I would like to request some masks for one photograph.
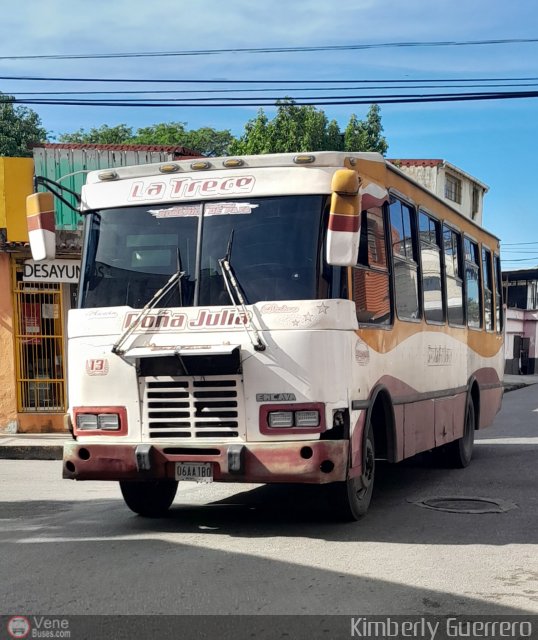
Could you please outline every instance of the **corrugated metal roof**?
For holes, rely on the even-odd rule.
[[[60,149],[66,149],[81,150],[85,149],[115,151],[149,151],[169,153],[187,157],[201,157],[201,153],[195,150],[186,147],[175,145],[152,145],[130,144],[101,144],[79,143],[41,143],[32,146],[35,148]]]

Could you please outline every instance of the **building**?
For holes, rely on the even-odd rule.
[[[67,409],[66,368],[66,323],[68,310],[76,305],[82,235],[82,221],[76,212],[56,199],[57,255],[55,261],[35,263],[31,258],[26,221],[26,197],[34,191],[33,174],[45,176],[79,193],[88,171],[101,168],[200,157],[196,151],[174,146],[114,145],[80,145],[46,144],[34,149],[34,158],[0,158],[0,292],[0,432],[23,433],[60,432],[64,430],[63,417]]]
[[[446,201],[460,213],[470,218],[478,224],[482,226],[483,198],[489,187],[464,171],[444,160],[438,159],[392,159],[389,161],[405,173]]]
[[[505,373],[514,374],[538,374],[537,352],[538,330],[538,267],[530,269],[503,271],[502,275],[504,298],[506,304]]]

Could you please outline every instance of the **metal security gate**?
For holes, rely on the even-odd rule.
[[[64,340],[64,333],[62,291],[62,283],[38,283],[22,281],[22,264],[16,264],[13,269],[14,285],[14,321],[17,397],[18,411],[22,413],[29,412],[65,412]]]

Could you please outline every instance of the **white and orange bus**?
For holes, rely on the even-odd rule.
[[[371,501],[377,459],[395,463],[423,451],[440,450],[448,464],[464,468],[471,460],[475,430],[490,425],[502,399],[503,335],[499,240],[374,153],[319,152],[191,160],[90,172],[81,195],[80,212],[86,221],[78,307],[68,313],[69,424],[74,438],[64,449],[63,476],[70,479],[119,481],[126,504],[139,515],[160,516],[169,509],[180,481],[326,484],[335,513],[349,519],[362,517]],[[31,195],[28,208],[30,236],[35,258],[52,258],[55,234],[48,193]]]

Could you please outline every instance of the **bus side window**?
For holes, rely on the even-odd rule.
[[[466,301],[467,323],[470,328],[480,328],[482,325],[482,306],[481,293],[480,262],[478,244],[467,237],[464,238],[465,260]]]
[[[499,256],[495,254],[494,259],[495,296],[496,324],[496,329],[498,333],[502,333],[503,329],[503,297],[501,273],[501,265]]]
[[[492,261],[491,252],[486,248],[482,246],[482,268],[483,280],[484,302],[484,311],[485,327],[487,331],[493,331],[494,327],[494,301],[493,288],[492,265]]]
[[[392,248],[393,260],[395,304],[398,317],[405,320],[417,320],[420,316],[418,288],[418,266],[414,227],[414,210],[406,204],[391,196],[390,208],[390,236]]]
[[[445,225],[443,228],[443,239],[447,309],[449,325],[464,326],[463,303],[463,287],[460,244],[461,242],[460,234]]]
[[[356,306],[357,318],[360,323],[370,323],[380,325],[387,325],[391,323],[390,302],[390,291],[383,210],[380,206],[361,212],[361,232],[357,265],[353,270],[353,299]]]
[[[445,323],[445,309],[443,303],[441,272],[441,238],[439,222],[420,210],[419,215],[419,228],[422,274],[423,305],[426,322],[434,322]]]

